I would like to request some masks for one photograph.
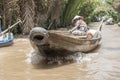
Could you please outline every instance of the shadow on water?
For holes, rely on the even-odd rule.
[[[67,65],[69,65],[77,61],[78,61],[82,60],[83,56],[84,56],[86,55],[80,52],[75,52],[77,53],[65,55],[61,54],[63,55],[57,54],[59,55],[55,54],[55,55],[52,53],[48,55],[44,58],[41,60],[39,64],[31,64],[35,67],[33,68],[40,69],[48,69],[55,68]],[[52,55],[52,56],[51,57],[51,55]]]
[[[80,52],[76,52],[60,49],[56,49],[52,48],[48,49],[48,48],[46,49],[45,47],[44,52],[41,52],[40,50],[37,52],[33,50],[34,51],[32,51],[27,55],[30,63],[32,63],[34,67],[38,69],[42,68],[43,69],[47,69],[59,67],[66,65],[72,64],[77,62],[78,63],[88,62],[92,60],[97,54],[98,56],[98,49],[102,46],[99,44],[95,49],[89,52],[85,53]]]
[[[38,64],[32,64],[35,69],[49,69],[61,67],[67,65],[73,64],[75,62],[65,62],[61,64],[56,63],[48,64],[48,61],[45,60],[40,63]]]
[[[33,66],[38,69],[42,68],[43,69],[47,69],[54,68],[62,66],[71,64],[77,61],[81,61],[82,59],[85,55],[86,54],[79,52],[77,52],[73,54],[63,55],[64,54],[60,55],[61,54],[48,53],[50,54],[44,57],[39,55],[41,57],[38,57],[38,55],[34,55],[28,56],[28,60],[31,60],[27,62],[33,63],[32,64]],[[35,62],[39,62],[38,61],[40,62],[36,64]],[[39,59],[40,58],[42,59]]]

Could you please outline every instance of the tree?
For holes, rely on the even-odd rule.
[[[35,9],[34,11],[35,5],[33,0],[19,0],[20,11],[19,11],[22,22],[23,22],[22,26],[22,30],[23,34],[29,34],[30,30],[34,27],[34,21]]]
[[[19,8],[17,4],[17,1],[19,0],[0,0],[0,13],[1,11],[0,15],[2,16],[3,22],[3,27],[1,28],[5,29],[8,28],[9,25],[12,25],[15,21],[16,23],[16,20],[19,16],[19,11],[18,13]]]
[[[21,27],[23,35],[24,34],[29,34],[30,30],[34,27],[38,26],[43,27],[47,29],[54,29],[58,27],[63,25],[64,27],[67,24],[71,23],[71,19],[76,15],[78,14],[82,15],[81,14],[80,10],[81,11],[88,10],[82,5],[86,5],[90,3],[83,4],[87,1],[88,1],[95,3],[99,1],[100,0],[0,0],[0,11],[3,13],[0,13],[1,14],[4,16],[4,28],[7,28],[7,26],[12,24],[15,23],[18,18],[20,18],[22,21],[23,22]],[[15,31],[20,31],[17,29],[15,29]],[[89,8],[89,5],[86,7]],[[93,12],[91,11],[89,10],[89,12]],[[93,7],[92,11],[94,9]],[[85,12],[84,12],[85,14],[87,13]],[[83,16],[86,17],[86,15]],[[82,7],[82,10],[81,9]],[[88,15],[87,16],[88,18]]]
[[[52,28],[55,27],[59,26],[60,24],[61,9],[62,3],[63,0],[34,0],[35,2],[36,7],[35,10],[35,20],[36,26],[39,26],[49,29],[52,27]]]

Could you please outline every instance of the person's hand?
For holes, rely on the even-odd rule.
[[[90,39],[94,36],[90,33],[87,33],[86,35],[88,39]]]

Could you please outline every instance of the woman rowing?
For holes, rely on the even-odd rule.
[[[74,25],[74,26],[69,32],[73,33],[71,34],[80,35],[85,35],[88,29],[86,22],[85,22],[83,17],[81,16],[75,16],[72,21],[72,22]]]
[[[72,28],[69,32],[75,35],[84,36],[88,37],[86,38],[91,38],[96,37],[96,36],[98,33],[98,31],[90,29],[88,27],[85,21],[84,22],[84,18],[81,16],[75,16],[72,21],[72,23],[73,23],[75,27]]]

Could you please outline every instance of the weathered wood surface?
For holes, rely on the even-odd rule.
[[[31,44],[35,50],[38,50],[36,51],[41,52],[41,50],[43,50],[42,54],[43,52],[47,53],[45,52],[50,51],[54,49],[55,51],[57,50],[61,51],[62,50],[73,52],[88,52],[96,48],[99,43],[101,39],[101,36],[100,36],[96,38],[90,39],[85,39],[80,37],[82,36],[78,36],[72,35],[72,34],[68,32],[69,31],[64,29],[62,30],[50,30],[48,31],[43,28],[39,27],[37,27],[33,29],[32,30],[30,34],[30,40]]]
[[[49,31],[48,35],[49,33],[49,44],[53,47],[57,48],[61,48],[66,49],[72,51],[76,51],[87,52],[92,50],[97,47],[97,46],[99,43],[101,39],[101,37],[96,38],[92,39],[83,39],[79,36],[75,36],[71,34],[67,31],[55,30],[57,31],[52,30],[54,31]]]

